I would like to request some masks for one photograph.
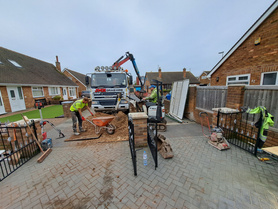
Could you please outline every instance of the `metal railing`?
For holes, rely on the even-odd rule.
[[[147,132],[147,137],[148,145],[150,149],[155,165],[155,170],[158,166],[157,141],[157,123],[154,130],[149,124],[148,127]],[[133,163],[134,175],[137,176],[137,163],[136,152],[142,149],[143,148],[140,148],[136,150],[135,147],[135,143],[134,126],[133,122],[130,120],[128,121],[129,139],[129,144],[131,153],[132,163]]]
[[[31,134],[27,129],[26,124],[25,126],[21,126],[17,124],[8,125],[6,124],[0,124],[0,148],[1,152],[0,161],[0,181],[1,181],[10,175],[27,162],[33,157],[39,153],[39,150],[37,145]],[[36,137],[37,137],[36,128],[33,120],[30,125]]]
[[[128,124],[129,138],[129,142],[131,154],[133,166],[134,171],[134,175],[137,176],[137,167],[136,152],[135,148],[134,133],[134,124],[129,119]]]
[[[256,119],[254,114],[250,114],[242,112],[229,113],[225,113],[218,111],[217,120],[217,127],[220,127],[224,132],[224,136],[228,141],[230,143],[255,155],[257,154],[257,145],[259,134],[258,134],[261,127],[257,127],[255,126],[256,122]]]

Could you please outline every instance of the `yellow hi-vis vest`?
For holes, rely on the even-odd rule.
[[[78,111],[78,109],[82,109],[83,107],[88,106],[88,103],[86,103],[86,104],[82,102],[84,100],[82,99],[78,100],[77,100],[71,105],[70,110],[71,111]]]
[[[256,114],[260,113],[262,114],[262,118],[260,118],[262,121],[260,132],[260,134],[259,138],[263,141],[265,142],[267,138],[267,134],[269,127],[270,126],[274,126],[274,121],[272,119],[273,117],[274,116],[267,112],[266,107],[260,106],[253,109],[248,108],[248,110],[246,112],[250,114]]]

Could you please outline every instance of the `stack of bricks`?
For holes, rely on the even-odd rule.
[[[132,121],[134,125],[134,138],[135,146],[136,148],[141,147],[146,147],[147,145],[147,118],[148,118],[147,114],[143,112],[138,112],[140,113],[129,113],[129,120],[133,120]]]

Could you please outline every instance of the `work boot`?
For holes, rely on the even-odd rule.
[[[74,131],[74,135],[78,136],[79,135],[81,134],[76,131]]]
[[[80,132],[86,132],[88,130],[81,128],[80,129],[79,128]]]

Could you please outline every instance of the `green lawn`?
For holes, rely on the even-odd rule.
[[[44,119],[54,118],[60,116],[64,114],[63,110],[63,106],[61,105],[54,105],[52,106],[46,107],[41,109],[43,118]],[[18,121],[18,120],[22,120],[22,118],[21,114],[16,114],[6,117],[0,118],[0,121],[1,123]],[[35,110],[23,113],[23,115],[28,117],[29,119],[40,118],[40,113],[38,109],[36,110]]]

